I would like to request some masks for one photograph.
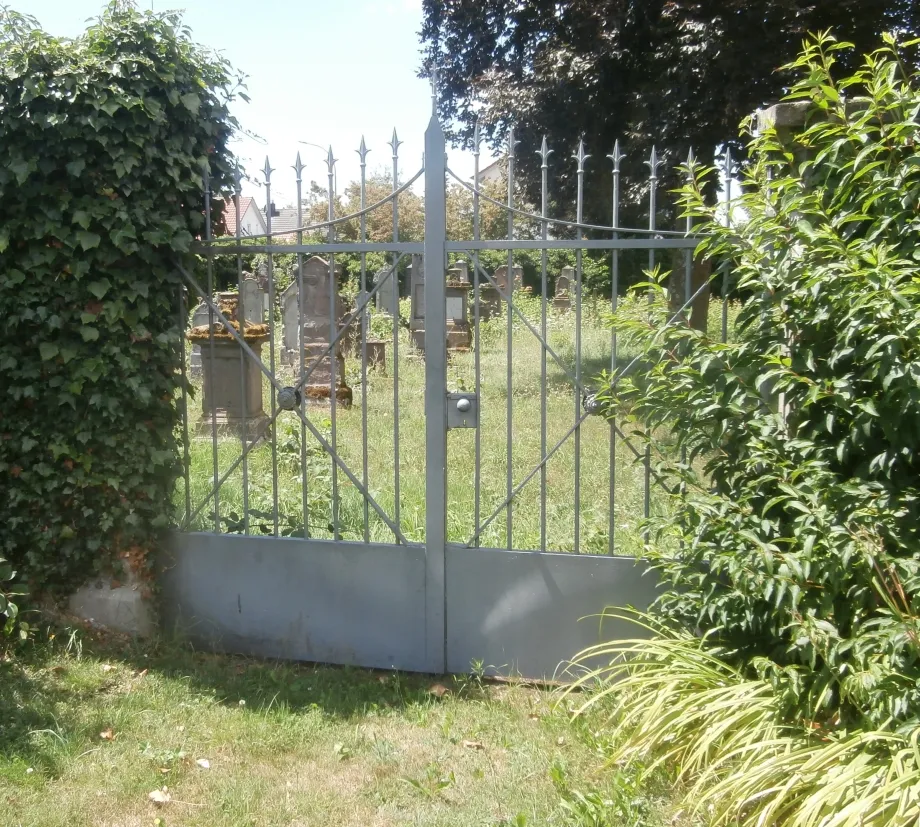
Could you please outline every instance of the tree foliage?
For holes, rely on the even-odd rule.
[[[34,21],[4,9],[0,13],[0,131],[5,153],[0,172],[0,304],[4,313],[0,346],[0,555],[44,590],[70,588],[121,556],[140,560],[169,523],[171,488],[179,467],[175,397],[179,386],[179,284],[173,259],[180,255],[190,266],[189,245],[203,230],[202,172],[209,166],[213,191],[230,190],[232,169],[227,144],[235,124],[227,109],[236,87],[226,62],[194,45],[178,14],[139,13],[128,3],[113,2],[83,35],[73,40],[56,39],[39,30]]]
[[[770,128],[752,138],[750,167],[737,206],[746,219],[727,228],[702,196],[711,170],[694,167],[681,202],[709,236],[701,247],[717,261],[729,261],[741,286],[752,295],[737,318],[735,343],[722,344],[681,325],[663,326],[669,311],[660,285],[649,319],[622,318],[616,323],[648,358],[648,370],[620,382],[611,397],[612,409],[631,412],[647,439],[656,428],[671,428],[687,462],[662,464],[675,491],[670,515],[654,524],[658,541],[651,553],[673,590],[660,600],[658,610],[694,628],[702,628],[742,666],[773,681],[785,709],[830,726],[859,722],[882,727],[890,718],[906,729],[920,724],[920,263],[920,77],[891,38],[852,75],[839,70],[852,61],[853,46],[821,35],[789,68],[797,77],[789,98],[808,102],[807,128],[786,138]]]
[[[777,68],[795,57],[807,32],[829,29],[856,44],[859,55],[872,49],[881,30],[919,31],[920,16],[914,4],[901,0],[841,0],[837,2],[800,2],[796,0],[568,0],[425,0],[421,37],[425,51],[424,72],[436,65],[439,79],[439,110],[455,142],[469,144],[477,115],[483,118],[484,134],[498,152],[504,152],[510,123],[515,122],[518,169],[530,187],[531,201],[539,203],[540,160],[535,153],[544,133],[555,152],[550,161],[557,210],[571,213],[575,184],[573,154],[580,136],[584,136],[591,154],[586,175],[586,218],[595,223],[610,221],[611,164],[605,158],[618,138],[628,155],[623,164],[624,197],[634,205],[647,195],[648,152],[655,143],[668,171],[685,159],[691,146],[703,163],[710,163],[717,145],[737,139],[736,124],[756,108],[779,99],[790,76]],[[662,191],[677,182],[666,177]],[[624,208],[624,219],[636,214]]]

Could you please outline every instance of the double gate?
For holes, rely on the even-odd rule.
[[[611,227],[582,224],[584,147],[576,155],[578,188],[576,222],[548,217],[548,148],[542,147],[543,194],[541,215],[514,206],[515,143],[512,136],[506,161],[507,199],[480,185],[478,139],[474,182],[468,183],[447,168],[443,130],[434,116],[425,134],[424,166],[400,185],[398,138],[393,135],[391,192],[368,205],[367,150],[361,143],[360,209],[336,218],[331,148],[326,221],[305,219],[300,156],[295,163],[297,215],[272,210],[272,168],[265,161],[265,229],[245,239],[239,186],[229,208],[233,235],[213,233],[211,196],[207,191],[208,235],[199,247],[202,267],[180,270],[187,285],[177,310],[187,326],[193,301],[200,301],[181,363],[188,377],[182,438],[186,472],[178,493],[179,524],[163,587],[165,619],[202,644],[259,655],[437,673],[465,671],[478,661],[490,672],[549,679],[579,649],[625,630],[595,617],[609,605],[645,606],[653,599],[657,582],[636,559],[642,542],[637,522],[659,505],[651,455],[635,445],[620,423],[599,417],[592,402],[601,368],[614,377],[635,366],[602,317],[610,305],[590,298],[584,286],[588,250],[604,250],[614,308],[618,299],[622,250],[646,250],[649,266],[666,255],[682,264],[687,296],[691,296],[693,239],[686,230],[658,230],[655,225],[658,160],[651,155],[648,229],[618,227],[620,151],[614,148]],[[424,180],[424,241],[400,241],[400,214],[420,178]],[[454,202],[468,205],[468,238],[448,238],[448,181]],[[482,238],[483,215],[490,210],[508,220],[506,239]],[[369,222],[392,213],[392,238],[368,241]],[[250,266],[264,291],[266,309],[247,307]],[[344,310],[337,294],[344,259],[356,293]],[[530,286],[515,284],[515,266],[528,256]],[[559,275],[562,260],[571,264],[569,293]],[[240,290],[221,293],[229,269]]]

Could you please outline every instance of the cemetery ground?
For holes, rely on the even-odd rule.
[[[266,661],[197,652],[178,641],[136,643],[72,627],[43,635],[0,662],[0,820],[11,827],[178,827],[290,827],[294,825],[463,825],[658,825],[683,823],[669,806],[664,781],[638,784],[634,773],[601,767],[608,745],[593,731],[598,722],[583,718],[573,723],[554,691],[517,682],[493,683],[475,676],[450,678]]]
[[[368,368],[366,389],[361,384],[361,362],[355,353],[346,357],[346,379],[354,391],[354,406],[336,410],[336,443],[339,455],[360,481],[362,477],[362,395],[367,402],[368,490],[388,516],[394,515],[394,382],[391,316],[377,313],[371,319],[371,336],[388,341],[386,374]],[[508,384],[506,315],[481,323],[481,444],[480,521],[486,521],[506,497]],[[425,466],[424,359],[411,346],[406,328],[399,326],[400,524],[408,541],[424,541]],[[513,319],[511,374],[512,478],[514,487],[538,465],[541,454],[542,367],[540,343],[516,314]],[[611,426],[600,417],[587,417],[581,428],[580,552],[608,553]],[[548,341],[570,376],[548,354],[546,393],[547,450],[563,438],[575,422],[576,398],[570,377],[575,371],[575,313],[548,310]],[[614,476],[615,553],[629,555],[641,552],[645,473],[641,460],[618,435]],[[475,431],[455,428],[448,435],[448,542],[465,544],[474,534]],[[575,440],[570,437],[547,463],[546,550],[574,552],[575,494]],[[300,422],[295,413],[282,412],[277,422],[279,532],[303,537],[303,483]],[[306,485],[309,509],[309,537],[332,538],[332,462],[311,435],[306,433]],[[607,304],[599,300],[585,301],[581,333],[582,375],[586,387],[599,387],[599,372],[611,369],[611,333],[606,321]],[[272,450],[267,439],[251,451],[246,462],[251,534],[273,531]],[[199,380],[195,398],[189,398],[190,442],[190,499],[193,512],[211,495],[214,479],[211,433],[206,427],[195,439],[196,425],[201,413]],[[540,475],[538,471],[514,501],[512,508],[513,548],[540,549]],[[360,542],[364,537],[364,500],[342,471],[338,472],[340,538]],[[220,488],[220,531],[240,531],[243,512],[243,469],[240,464]],[[448,370],[449,389],[471,391],[475,389],[475,360],[473,352],[450,355]],[[480,546],[506,547],[506,520],[504,508],[480,537]],[[240,457],[241,439],[225,437],[218,441],[219,477]],[[540,300],[518,293],[514,303],[536,329],[540,329]],[[307,404],[309,420],[331,441],[329,406]],[[368,534],[371,542],[393,543],[393,533],[370,508]],[[207,502],[191,525],[192,530],[215,530],[213,502]],[[722,303],[713,298],[709,312],[709,334],[720,336]],[[664,494],[651,476],[650,506],[653,511],[664,507]],[[617,365],[624,368],[633,356],[627,344],[619,343]],[[295,383],[298,370],[275,365],[282,382]],[[657,434],[657,450],[667,451],[671,443],[668,433]],[[175,498],[180,512],[184,511],[185,488],[180,481]],[[263,381],[264,411],[271,413],[268,381]],[[738,307],[729,305],[729,333]],[[619,420],[620,430],[629,437],[631,424]],[[268,361],[267,343],[261,356]]]

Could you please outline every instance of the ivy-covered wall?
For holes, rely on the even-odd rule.
[[[202,172],[209,166],[213,191],[230,190],[231,159],[226,145],[236,125],[227,108],[238,88],[226,63],[192,43],[177,14],[140,13],[124,1],[110,4],[96,24],[75,40],[56,39],[39,30],[35,21],[7,10],[0,13],[0,278],[0,552],[39,590],[67,590],[123,556],[141,564],[171,521],[171,489],[180,468],[176,398],[180,383],[179,279],[173,263],[203,231]]]

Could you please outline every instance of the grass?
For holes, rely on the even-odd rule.
[[[612,506],[615,528],[612,546],[617,554],[631,555],[642,549],[639,523],[645,508],[646,470],[621,438],[616,438],[616,460],[611,487],[611,427],[603,418],[589,417],[580,428],[578,449],[570,437],[547,463],[545,495],[546,543],[541,536],[542,477],[538,472],[514,500],[511,510],[511,548],[576,551],[576,515],[578,520],[578,551],[605,554],[611,546],[609,526]],[[507,494],[509,396],[511,403],[511,475],[514,488],[539,464],[541,453],[541,415],[545,400],[548,450],[563,438],[575,421],[577,397],[567,373],[549,356],[544,394],[540,343],[516,316],[513,324],[510,390],[508,382],[507,320],[503,317],[482,324],[480,424],[481,442],[480,525],[501,506]],[[362,397],[367,399],[368,488],[388,517],[395,519],[394,385],[393,350],[389,343],[386,375],[370,371],[366,388],[361,386],[360,362],[355,358],[346,359],[346,378],[355,391],[354,407],[335,411],[335,441],[340,457],[360,480],[362,476]],[[408,541],[424,542],[425,472],[424,360],[410,347],[407,330],[399,329],[399,456],[400,526]],[[448,437],[448,541],[465,544],[475,533],[475,431],[451,430]],[[303,478],[300,459],[301,428],[295,414],[283,413],[279,421],[278,497],[281,528],[303,536]],[[308,534],[315,537],[333,536],[332,463],[308,432],[307,447]],[[611,334],[604,320],[604,306],[586,303],[581,331],[582,372],[587,385],[597,385],[596,375],[611,367]],[[274,502],[272,453],[267,442],[254,449],[247,460],[249,509],[271,514]],[[342,539],[363,540],[365,535],[364,499],[340,470],[338,474],[337,526]],[[190,496],[193,510],[208,498],[213,486],[212,446],[207,432],[204,439],[192,439],[190,450]],[[548,341],[570,374],[574,374],[576,349],[574,313],[549,312]],[[470,353],[451,356],[447,382],[450,390],[475,389],[475,357]],[[243,469],[239,467],[220,490],[220,517],[243,515]],[[480,537],[481,546],[506,547],[509,537],[507,509],[502,509]],[[219,441],[219,474],[223,474],[241,453],[238,438]],[[371,541],[393,542],[393,533],[370,508],[366,534]],[[331,419],[328,407],[308,406],[309,419],[331,440]],[[536,327],[540,325],[540,301],[533,297],[521,296],[515,302]],[[214,530],[213,503],[208,503],[192,526],[200,530]],[[664,495],[651,477],[649,507],[654,512],[666,507]],[[715,299],[710,305],[710,333],[718,334],[722,304]],[[252,518],[249,531],[273,530],[272,519]],[[193,432],[200,415],[200,404],[191,399],[189,423]],[[294,372],[279,366],[276,372],[283,383],[294,383]],[[620,368],[634,355],[621,346],[617,356]],[[374,328],[389,325],[389,316],[373,319]],[[183,513],[185,492],[182,486],[175,497]],[[660,450],[668,451],[669,436],[660,434]],[[266,381],[264,408],[270,413],[271,402]],[[581,488],[576,506],[576,464]],[[629,435],[629,424],[618,422],[622,431]]]
[[[587,719],[573,724],[548,690],[520,684],[491,684],[476,677],[448,678],[264,661],[196,652],[178,643],[137,644],[102,639],[83,632],[42,641],[0,660],[0,806],[3,824],[18,827],[89,825],[96,827],[271,827],[275,825],[513,825],[664,824],[668,801],[636,788],[633,777],[597,769],[598,744]],[[158,806],[149,797],[157,790],[170,798]]]

